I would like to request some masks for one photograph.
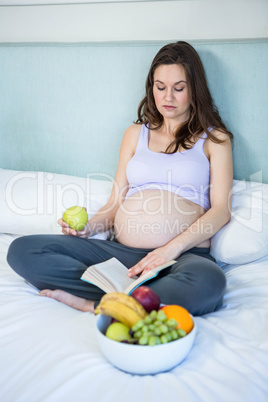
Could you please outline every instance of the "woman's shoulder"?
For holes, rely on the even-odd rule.
[[[140,124],[135,123],[133,124],[126,129],[125,134],[128,136],[137,136],[139,135],[142,128],[142,125]]]
[[[230,134],[229,136],[228,132],[224,131],[214,128],[209,132],[217,139],[217,140],[225,142],[229,140],[230,142],[231,138],[230,140]]]
[[[220,129],[213,128],[206,137],[204,145],[204,151],[208,159],[211,160],[211,156],[214,155],[218,155],[218,153],[222,152],[223,148],[226,149],[227,152],[231,152],[231,140],[230,136],[227,132],[219,130]]]
[[[229,132],[227,131],[216,128],[212,128],[205,133],[204,133],[202,137],[204,138],[205,136],[205,142],[207,147],[209,147],[213,148],[218,145],[227,145],[231,144],[231,136]]]
[[[135,152],[139,137],[142,126],[139,124],[133,124],[126,129],[122,140],[122,148],[125,149],[130,149],[132,154],[132,156]]]
[[[136,144],[138,140],[142,127],[142,125],[138,124],[134,124],[130,126],[125,130],[123,141],[124,140],[130,143]]]

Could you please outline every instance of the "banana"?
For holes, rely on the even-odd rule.
[[[144,318],[148,314],[146,313],[141,315],[137,311],[125,304],[120,301],[111,299],[106,300],[101,299],[101,301],[95,310],[95,314],[100,314],[104,315],[109,316],[121,322],[126,325],[130,328],[140,320]],[[121,300],[121,298],[118,299]]]
[[[140,320],[141,318],[135,311],[119,302],[115,301],[108,301],[100,304],[97,308],[98,312],[103,315],[109,316],[121,322],[126,325],[130,328]]]
[[[123,304],[137,312],[138,315],[140,315],[141,319],[145,318],[147,314],[147,313],[141,304],[134,298],[133,297],[123,293],[117,292],[113,292],[104,295],[101,300],[101,303],[105,301],[112,301],[110,300],[116,301]]]

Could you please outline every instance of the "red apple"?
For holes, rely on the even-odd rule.
[[[150,288],[145,286],[141,286],[137,288],[131,293],[131,296],[137,300],[143,307],[149,314],[152,310],[158,310],[160,306],[160,297]]]

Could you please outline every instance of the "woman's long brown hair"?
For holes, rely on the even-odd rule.
[[[149,71],[146,82],[146,95],[138,107],[138,115],[137,124],[146,124],[146,126],[153,130],[159,129],[163,123],[163,117],[159,112],[156,107],[153,94],[154,76],[155,71],[158,66],[163,65],[179,64],[183,66],[185,70],[190,97],[190,115],[188,120],[177,129],[174,140],[168,147],[165,152],[168,153],[173,153],[177,152],[180,146],[186,149],[191,148],[195,142],[194,138],[198,137],[201,133],[206,132],[208,137],[214,142],[219,143],[224,142],[216,137],[209,131],[213,128],[229,135],[230,139],[233,140],[233,135],[226,127],[222,121],[208,88],[204,67],[198,54],[192,46],[186,42],[180,41],[168,44],[161,48],[154,58]]]

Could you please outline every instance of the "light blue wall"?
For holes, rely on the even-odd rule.
[[[137,106],[144,93],[144,83],[151,61],[155,54],[164,43],[151,43],[65,44],[0,44],[0,167],[9,169],[46,171],[83,176],[89,173],[104,173],[114,176],[116,169],[121,139],[125,129],[136,119]],[[209,85],[214,99],[223,119],[235,136],[234,147],[234,177],[238,179],[249,179],[252,174],[262,170],[264,182],[268,182],[268,128],[267,98],[268,88],[268,40],[264,41],[222,42],[191,42],[199,53],[206,69]]]

